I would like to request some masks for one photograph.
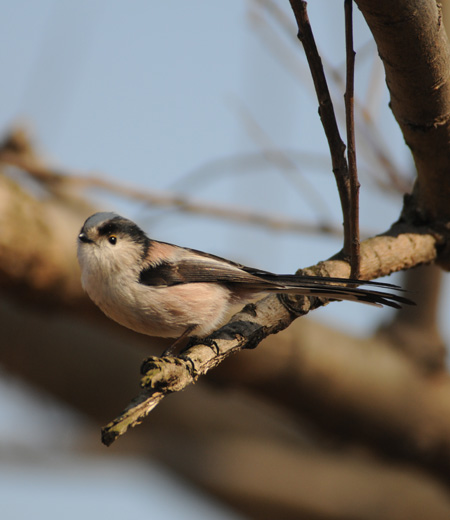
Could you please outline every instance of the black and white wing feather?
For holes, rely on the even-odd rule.
[[[321,277],[301,275],[278,275],[270,272],[248,267],[222,258],[199,251],[177,247],[178,254],[173,262],[165,260],[148,265],[141,271],[139,281],[143,285],[167,287],[181,284],[204,283],[220,283],[239,291],[258,293],[287,293],[341,300],[356,301],[379,306],[384,305],[400,309],[401,304],[415,304],[410,299],[379,289],[401,290],[398,286],[386,283],[342,278]],[[355,285],[366,285],[375,289],[361,289]]]

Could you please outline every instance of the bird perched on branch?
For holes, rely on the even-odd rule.
[[[177,342],[183,338],[192,336],[205,337],[223,324],[232,308],[237,304],[243,305],[266,293],[284,293],[360,302],[375,305],[385,305],[396,308],[403,304],[412,304],[411,300],[379,289],[399,289],[395,285],[383,283],[349,279],[295,275],[279,275],[246,266],[206,253],[150,239],[135,223],[114,213],[101,212],[90,216],[85,222],[78,236],[78,258],[81,269],[82,285],[90,297],[105,314],[117,322],[137,332],[153,336],[178,338]],[[375,289],[363,289],[346,284],[367,285]]]

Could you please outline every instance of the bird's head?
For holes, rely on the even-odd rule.
[[[106,212],[92,214],[85,222],[78,236],[78,258],[82,271],[89,270],[91,274],[95,271],[112,273],[132,268],[134,270],[138,269],[146,255],[151,241],[144,232],[133,222],[114,213]]]

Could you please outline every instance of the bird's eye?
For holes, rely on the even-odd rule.
[[[115,245],[117,242],[117,237],[115,235],[110,235],[108,238],[108,242],[109,240],[110,244]]]

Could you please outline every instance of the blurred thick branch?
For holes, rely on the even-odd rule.
[[[322,233],[338,236],[343,235],[340,227],[322,223],[311,223],[282,216],[252,211],[242,207],[236,207],[195,200],[183,195],[131,187],[123,183],[115,182],[110,179],[96,175],[82,175],[49,166],[33,152],[31,146],[25,133],[19,130],[9,134],[0,147],[0,165],[18,168],[26,172],[45,189],[59,197],[61,202],[64,197],[66,202],[75,200],[79,205],[81,201],[81,191],[92,190],[99,190],[109,193],[113,193],[121,197],[144,203],[152,207],[164,207],[195,215],[212,217],[217,219],[260,227],[276,232],[317,234]]]

